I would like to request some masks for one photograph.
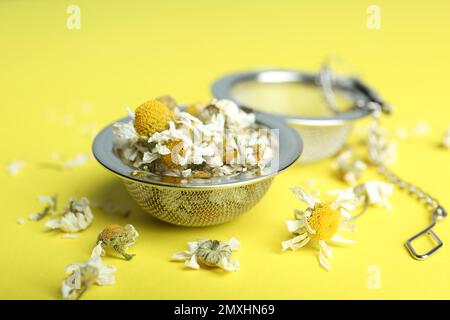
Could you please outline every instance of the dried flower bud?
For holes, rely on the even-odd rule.
[[[109,247],[114,249],[117,253],[121,255],[127,260],[131,259],[136,255],[132,254],[128,254],[125,252],[129,247],[135,243],[136,239],[139,235],[135,228],[130,224],[123,226],[115,224],[111,224],[104,229],[98,236],[98,243],[102,243],[101,244],[103,248]]]
[[[237,271],[239,268],[239,262],[236,260],[231,260],[233,251],[238,251],[240,245],[238,240],[232,237],[228,242],[224,242],[217,240],[198,239],[196,242],[188,242],[189,250],[175,253],[172,257],[172,260],[177,261],[185,261],[185,265],[193,269],[199,269],[200,267],[198,263],[211,267],[218,267],[228,271]]]

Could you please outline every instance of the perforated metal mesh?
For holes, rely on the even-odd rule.
[[[247,211],[253,207],[263,196],[269,188],[274,178],[272,177],[248,185],[226,188],[216,188],[196,190],[185,188],[166,188],[124,180],[125,185],[131,195],[146,213],[166,222],[182,226],[196,227],[216,225],[227,222]]]
[[[298,161],[302,163],[306,163],[318,161],[334,155],[343,147],[352,128],[352,124],[347,124],[323,126],[297,125],[290,123],[300,134],[304,142],[304,148],[302,156]]]

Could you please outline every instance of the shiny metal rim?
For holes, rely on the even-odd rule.
[[[139,183],[156,186],[163,188],[190,189],[202,189],[229,188],[251,184],[267,179],[286,169],[300,157],[303,149],[303,143],[297,132],[282,120],[267,114],[256,112],[256,122],[261,125],[269,129],[278,129],[279,139],[279,165],[277,169],[260,176],[250,175],[242,173],[231,177],[217,177],[206,179],[192,179],[187,184],[180,181],[174,182],[161,181],[159,177],[154,177],[150,176],[144,177],[133,176],[132,173],[135,169],[123,163],[119,157],[113,152],[113,140],[112,123],[103,129],[95,138],[92,149],[94,156],[101,165],[116,175],[126,180]],[[125,122],[130,121],[130,118],[124,118],[115,122]]]
[[[338,89],[350,95],[355,102],[355,106],[347,112],[328,117],[301,117],[293,115],[281,115],[269,113],[285,120],[291,124],[298,124],[314,126],[326,126],[341,125],[347,122],[357,120],[365,117],[371,114],[374,110],[359,106],[367,104],[363,102],[380,100],[378,95],[370,88],[357,79],[348,77],[342,77],[337,79],[333,85]],[[231,90],[237,83],[249,81],[257,81],[263,83],[280,83],[287,82],[291,83],[298,82],[309,85],[317,86],[320,85],[320,74],[309,73],[300,71],[279,69],[263,69],[232,73],[224,76],[214,82],[211,88],[213,95],[219,99],[229,99],[234,101],[239,105],[251,109],[235,99],[231,95]]]

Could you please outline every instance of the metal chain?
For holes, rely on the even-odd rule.
[[[413,197],[414,197],[419,201],[423,202],[425,207],[429,210],[433,211],[437,216],[438,219],[444,218],[447,215],[444,209],[440,204],[438,200],[415,185],[404,180],[390,170],[384,165],[378,165],[377,169],[380,174],[389,181],[393,184],[398,186],[398,188],[407,192]]]
[[[446,217],[447,213],[436,198],[433,197],[428,193],[424,191],[419,187],[402,179],[396,174],[387,168],[381,159],[387,155],[380,154],[376,154],[380,151],[375,148],[381,148],[381,151],[385,151],[386,146],[380,136],[382,134],[376,130],[380,128],[380,110],[378,106],[374,105],[376,109],[374,113],[374,123],[369,134],[369,159],[370,157],[370,137],[376,144],[378,139],[379,145],[374,145],[375,151],[371,156],[375,155],[375,159],[372,159],[374,164],[378,171],[382,176],[400,189],[406,191],[412,197],[423,203],[426,209],[432,211],[431,223],[424,229],[407,240],[405,244],[412,257],[419,260],[425,260],[443,246],[443,242],[433,230],[432,230],[438,221]],[[424,235],[427,235],[434,239],[435,244],[433,248],[427,252],[423,253],[420,253],[414,248],[413,241]]]
[[[419,233],[408,239],[405,243],[413,258],[421,260],[426,259],[440,248],[444,244],[432,229],[435,225],[437,221],[446,217],[447,213],[438,200],[415,185],[404,180],[387,168],[383,163],[383,155],[377,155],[376,151],[373,155],[377,159],[372,159],[372,163],[378,170],[379,174],[402,190],[408,192],[410,196],[415,197],[418,201],[423,202],[425,207],[432,212],[432,221],[430,225]],[[364,100],[359,107],[371,109],[373,111],[373,115],[375,122],[375,129],[380,127],[380,116],[382,112],[387,113],[392,113],[392,108],[384,102],[371,90],[358,81],[354,81],[354,85],[359,86],[359,90],[363,89],[364,93],[369,99],[369,101]],[[336,111],[336,102],[333,94],[332,71],[328,64],[325,64],[320,73],[320,79],[324,94],[329,107],[332,111]],[[427,233],[435,240],[436,244],[432,249],[425,253],[419,254],[412,245],[412,241]],[[362,212],[354,217],[354,219],[360,216],[368,208],[368,202],[366,198],[364,209]],[[371,134],[377,135],[372,126],[371,132],[369,134],[369,141]],[[369,148],[369,160],[371,157],[371,153]],[[377,143],[376,136],[373,140]],[[383,149],[385,146],[381,146]]]

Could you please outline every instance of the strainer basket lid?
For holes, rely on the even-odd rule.
[[[260,175],[245,172],[229,176],[206,178],[200,178],[196,179],[192,178],[188,180],[180,178],[170,177],[163,177],[159,175],[147,174],[145,176],[133,175],[135,168],[125,164],[113,150],[113,137],[112,124],[103,129],[96,137],[93,144],[93,153],[95,157],[105,168],[124,179],[139,183],[154,185],[161,187],[172,188],[200,189],[227,188],[251,184],[271,177],[287,168],[299,158],[303,149],[303,144],[302,140],[297,132],[280,119],[271,115],[255,112],[256,123],[268,129],[275,129],[275,133],[278,137],[278,151],[277,156],[278,164]],[[123,118],[117,122],[128,122],[132,118]]]
[[[345,110],[336,114],[304,116],[293,114],[280,114],[277,110],[278,106],[274,106],[270,111],[264,110],[264,112],[270,113],[278,116],[292,123],[320,126],[340,125],[345,122],[359,119],[371,114],[374,110],[368,107],[369,102],[375,102],[383,107],[385,104],[375,91],[361,81],[360,79],[352,77],[334,77],[332,87],[353,103]],[[261,111],[261,107],[254,103],[250,104],[240,99],[233,93],[233,89],[237,86],[249,82],[254,82],[258,84],[297,84],[320,87],[321,85],[320,73],[311,73],[288,69],[259,69],[237,72],[228,74],[216,80],[212,85],[211,90],[213,95],[219,99],[228,99],[233,101],[242,107],[248,107],[255,110]]]

